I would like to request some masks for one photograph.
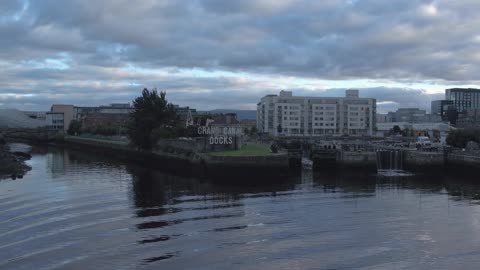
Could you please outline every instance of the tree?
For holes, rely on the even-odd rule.
[[[397,125],[396,124],[393,128],[393,132],[396,134],[400,134],[401,132],[401,128]]]
[[[68,135],[75,135],[81,132],[82,124],[80,121],[76,120],[72,120],[69,125],[67,132]]]
[[[133,110],[130,114],[130,120],[127,129],[127,134],[132,145],[143,150],[151,150],[156,144],[159,138],[164,136],[171,137],[175,122],[176,114],[173,105],[166,100],[166,92],[160,92],[160,95],[155,89],[149,90],[145,88],[142,92],[142,96],[136,98],[133,102]]]
[[[448,135],[446,139],[447,144],[456,147],[465,148],[467,144],[469,141],[473,141],[477,143],[480,143],[480,129],[466,129],[462,130],[458,129],[459,130],[451,130]]]

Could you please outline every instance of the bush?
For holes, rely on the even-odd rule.
[[[117,128],[106,126],[100,126],[96,128],[93,133],[95,134],[107,136],[111,136],[117,134],[118,130]]]

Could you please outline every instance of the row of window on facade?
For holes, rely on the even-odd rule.
[[[326,118],[322,117],[314,117],[314,120],[321,121],[335,121],[335,118],[333,117]]]
[[[335,112],[324,112],[326,113],[322,112],[315,112],[314,115],[325,115],[323,114],[327,115],[331,115],[329,116],[334,115],[335,115]]]
[[[329,127],[327,126],[335,127],[335,123],[314,123],[314,126],[325,126]]]

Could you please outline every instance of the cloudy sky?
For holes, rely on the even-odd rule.
[[[108,0],[100,1],[70,0],[0,0],[0,108],[18,108],[24,110],[47,110],[52,103],[67,103],[79,105],[96,105],[131,101],[144,87],[165,90],[169,101],[202,109],[226,108],[253,109],[261,96],[287,89],[299,95],[330,96],[342,95],[346,88],[360,89],[361,96],[377,98],[379,112],[401,107],[419,107],[429,109],[431,100],[443,98],[446,87],[479,87],[480,80],[480,0],[440,0],[436,1],[408,0],[389,1],[381,0],[333,0],[311,1],[276,0],[244,0],[238,1],[210,0],[154,1]]]

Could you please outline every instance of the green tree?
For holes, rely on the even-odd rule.
[[[398,125],[395,125],[393,128],[393,132],[396,134],[400,134],[402,130],[401,129]]]
[[[72,120],[69,125],[67,132],[68,135],[75,135],[81,132],[82,127],[82,123],[80,121],[76,120]]]
[[[450,131],[446,139],[447,144],[456,147],[465,148],[467,144],[469,141],[473,141],[479,143],[480,143],[480,129],[466,129],[462,130],[458,129],[459,130],[454,130]]]
[[[173,137],[172,131],[175,123],[176,115],[173,105],[166,100],[166,92],[161,92],[159,93],[155,90],[149,90],[145,88],[142,92],[142,96],[136,98],[133,102],[133,110],[130,114],[130,119],[127,130],[127,134],[132,145],[144,150],[150,150],[155,147],[158,140],[162,137]]]

